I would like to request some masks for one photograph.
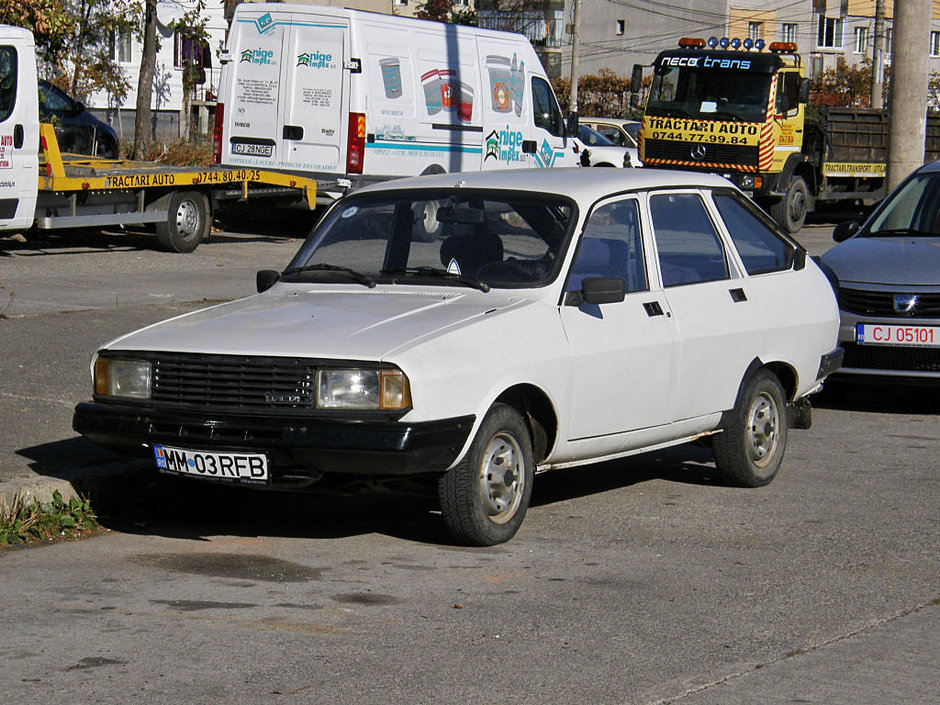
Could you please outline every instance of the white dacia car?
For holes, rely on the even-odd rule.
[[[358,190],[332,206],[284,270],[258,272],[258,294],[167,320],[113,340],[98,350],[92,363],[94,401],[77,404],[72,426],[92,441],[117,451],[148,454],[162,472],[268,488],[303,489],[337,479],[418,477],[436,489],[444,522],[455,541],[485,546],[509,540],[524,520],[536,473],[612,459],[694,440],[711,441],[718,475],[731,484],[755,488],[772,481],[783,459],[789,427],[809,427],[809,396],[840,363],[839,314],[830,284],[804,250],[727,181],[717,176],[648,170],[555,169],[450,174],[395,181]]]

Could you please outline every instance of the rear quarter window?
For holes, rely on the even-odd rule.
[[[748,275],[781,271],[791,268],[795,247],[772,229],[740,195],[728,193],[714,193],[713,198]]]

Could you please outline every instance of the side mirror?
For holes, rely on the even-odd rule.
[[[630,89],[633,94],[637,94],[641,90],[643,75],[643,65],[639,64],[634,64],[632,71]]]
[[[854,220],[841,223],[834,228],[832,236],[835,242],[842,242],[848,239],[858,231],[860,226],[859,222]]]
[[[279,280],[280,274],[277,270],[261,270],[256,273],[256,287],[259,294],[269,289]]]
[[[811,81],[807,78],[803,78],[800,83],[799,96],[799,102],[803,104],[807,103],[809,99],[809,95],[811,86]]]
[[[582,298],[584,303],[591,304],[597,304],[618,303],[624,301],[626,290],[626,284],[623,278],[615,277],[587,277],[582,282]]]
[[[578,132],[579,122],[578,113],[573,111],[568,113],[566,120],[566,136],[577,136]]]
[[[807,250],[802,247],[798,247],[794,254],[793,269],[798,272],[806,267]]]

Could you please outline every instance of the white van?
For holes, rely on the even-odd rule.
[[[333,7],[304,5],[244,3],[236,9],[223,62],[215,135],[215,160],[222,164],[288,170],[316,177],[320,183],[318,198],[327,203],[350,187],[400,176],[523,167],[575,166],[580,162],[576,141],[569,136],[552,87],[530,42],[522,35]]]

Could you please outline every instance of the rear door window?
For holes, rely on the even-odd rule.
[[[738,194],[724,193],[716,193],[713,198],[747,273],[751,275],[785,270],[791,267],[795,247],[775,232]]]

